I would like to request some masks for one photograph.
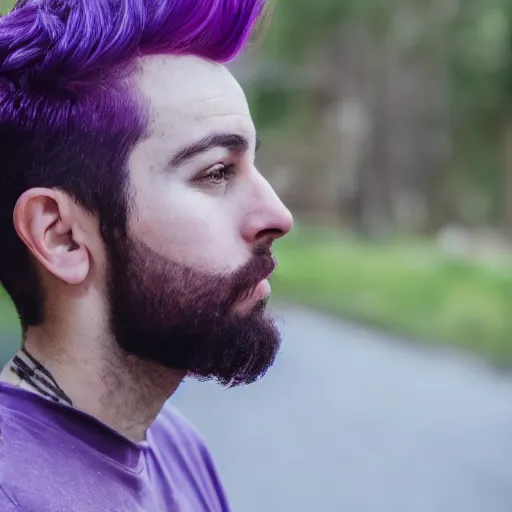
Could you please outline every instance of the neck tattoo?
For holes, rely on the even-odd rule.
[[[11,370],[24,382],[28,384],[42,395],[57,402],[73,406],[73,404],[71,400],[60,387],[50,372],[23,347],[14,357],[11,366]]]

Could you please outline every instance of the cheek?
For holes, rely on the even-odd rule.
[[[234,205],[221,195],[210,195],[192,188],[180,182],[165,185],[155,186],[151,193],[137,193],[137,209],[130,224],[132,234],[160,254],[180,263],[211,272],[232,271],[247,261],[247,255],[240,232],[240,227]]]

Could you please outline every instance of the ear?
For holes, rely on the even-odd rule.
[[[82,283],[86,278],[90,269],[90,255],[87,247],[80,240],[81,236],[78,218],[73,215],[76,206],[73,200],[66,194],[57,190],[42,188],[35,188],[27,191],[18,199],[14,211],[14,226],[19,236],[40,264],[44,266],[50,273],[65,282],[72,285]]]

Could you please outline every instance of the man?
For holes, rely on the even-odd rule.
[[[0,22],[0,281],[15,303],[23,328],[23,348],[2,371],[0,389],[0,510],[29,512],[222,511],[230,509],[208,452],[198,434],[165,403],[186,376],[216,380],[227,386],[249,384],[263,375],[273,362],[281,340],[266,306],[270,290],[267,279],[275,268],[271,244],[291,229],[292,217],[254,165],[257,137],[242,90],[223,64],[239,54],[264,10],[263,0],[24,0]]]

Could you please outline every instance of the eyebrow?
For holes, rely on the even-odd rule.
[[[217,148],[224,148],[236,153],[242,153],[248,150],[250,146],[249,140],[245,136],[235,133],[215,133],[197,141],[187,145],[178,150],[173,156],[170,162],[172,167],[178,167],[195,157],[212,149]],[[256,135],[256,152],[261,145],[260,137]]]

